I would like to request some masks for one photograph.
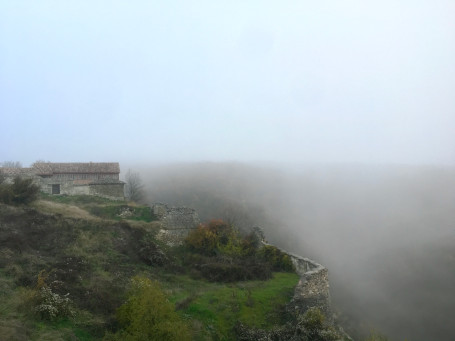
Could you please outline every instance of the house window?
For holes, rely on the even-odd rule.
[[[60,194],[60,184],[52,184],[52,192],[53,196],[55,194]]]

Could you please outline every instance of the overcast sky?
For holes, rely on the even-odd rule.
[[[455,164],[455,0],[309,1],[68,1],[0,1],[0,160],[17,160],[27,165],[38,159],[54,161],[251,161]]]

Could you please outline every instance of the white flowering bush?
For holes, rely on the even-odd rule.
[[[34,310],[42,319],[50,320],[54,320],[58,318],[73,317],[74,313],[72,306],[72,301],[68,298],[69,294],[64,295],[62,296],[58,294],[53,292],[49,287],[43,286],[37,291],[35,299],[36,299],[36,304]]]

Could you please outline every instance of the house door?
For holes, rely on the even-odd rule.
[[[52,187],[52,194],[60,194],[60,184],[53,184]]]

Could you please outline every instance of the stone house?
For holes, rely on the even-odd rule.
[[[96,163],[92,162],[86,163],[63,163],[37,162],[30,168],[3,168],[2,171],[10,179],[15,176],[32,177],[36,183],[40,186],[43,192],[54,195],[62,194],[71,195],[93,195],[118,200],[124,200],[124,182],[119,180],[120,168],[118,163]]]

